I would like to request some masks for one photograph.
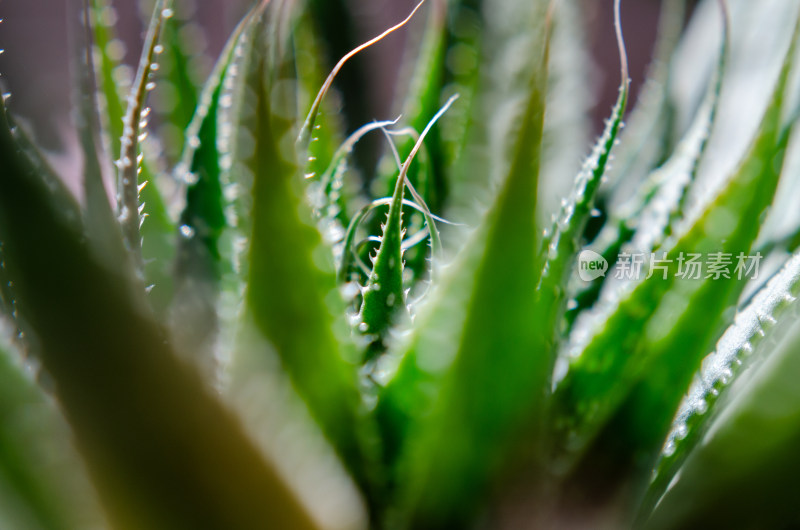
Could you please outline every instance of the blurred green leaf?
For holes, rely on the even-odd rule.
[[[638,189],[644,178],[665,161],[671,151],[674,133],[674,109],[669,88],[674,76],[675,62],[674,57],[675,51],[681,41],[687,10],[687,0],[666,0],[661,3],[657,35],[652,58],[647,70],[645,83],[641,88],[636,102],[626,120],[626,128],[621,134],[621,144],[618,151],[614,171],[609,174],[610,180],[602,191],[613,207],[618,207]]]
[[[162,52],[158,57],[158,71],[160,78],[153,97],[164,107],[158,114],[164,119],[160,126],[161,139],[166,143],[165,147],[171,155],[180,154],[186,142],[185,133],[196,112],[199,98],[199,90],[196,80],[199,60],[202,56],[203,49],[198,46],[206,38],[200,26],[190,18],[197,7],[188,2],[176,2],[174,6],[174,15],[167,20],[163,28],[162,43]]]
[[[293,494],[242,433],[239,425],[192,371],[176,360],[161,328],[149,319],[146,300],[134,281],[119,264],[112,269],[98,260],[71,208],[60,208],[38,168],[20,152],[8,126],[4,107],[0,107],[0,151],[5,169],[0,175],[0,233],[9,277],[14,281],[19,309],[38,345],[42,364],[53,379],[57,397],[72,428],[110,518],[118,528],[251,528],[254,520],[291,528],[315,528]]]
[[[0,524],[9,528],[30,530],[37,529],[67,529],[94,526],[102,523],[94,496],[81,465],[71,445],[70,434],[54,404],[31,379],[30,368],[23,365],[20,357],[5,337],[0,338],[0,442]]]
[[[568,196],[591,139],[592,121],[590,114],[592,103],[590,83],[591,60],[585,30],[587,21],[580,0],[561,0],[554,5],[552,17],[553,24],[548,79],[547,110],[545,118],[538,210],[540,224],[547,226],[561,205],[561,198]]]
[[[226,211],[230,201],[224,194],[221,165],[222,153],[219,148],[221,107],[220,101],[226,92],[224,85],[234,61],[235,51],[246,29],[253,25],[258,8],[253,8],[242,20],[229,39],[202,93],[195,117],[186,132],[187,142],[182,161],[176,169],[176,179],[186,185],[186,204],[181,214],[175,273],[176,294],[172,310],[173,328],[179,343],[209,373],[216,368],[213,349],[219,328],[218,306],[222,277],[235,273],[232,260],[223,259],[220,240],[229,222]]]

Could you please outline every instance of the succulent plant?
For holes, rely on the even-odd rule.
[[[402,21],[329,66],[330,54],[341,52],[343,1],[265,0],[254,4],[236,28],[202,88],[194,80],[191,19],[169,0],[156,0],[136,75],[122,64],[108,0],[85,0],[77,26],[75,117],[83,157],[81,197],[75,197],[1,99],[0,114],[0,527],[17,529],[332,528],[788,528],[798,524],[800,416],[798,294],[800,287],[797,119],[800,7],[795,1],[706,0],[695,9],[685,31],[686,1],[665,0],[649,77],[633,104],[618,0],[613,5],[621,71],[619,97],[584,165],[574,163],[588,133],[587,60],[578,0],[424,0]],[[409,39],[396,116],[363,124],[355,86],[334,82],[352,57],[423,17],[419,39]],[[170,86],[174,105],[151,112],[147,94],[158,86]],[[360,161],[353,151],[366,139],[375,151]]]

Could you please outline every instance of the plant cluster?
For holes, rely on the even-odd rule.
[[[664,0],[655,56],[640,96],[629,113],[630,82],[618,0],[613,3],[622,72],[618,99],[586,163],[572,167],[587,130],[586,60],[578,0],[424,0],[400,23],[328,66],[347,21],[342,0],[262,0],[239,23],[202,88],[196,85],[189,2],[155,0],[136,75],[121,63],[112,7],[107,0],[85,0],[81,12],[75,118],[83,157],[83,194],[75,198],[0,100],[0,439],[0,527],[20,529],[118,528],[122,529],[591,528],[776,528],[798,523],[800,412],[799,370],[800,220],[795,218],[800,144],[792,139],[798,104],[800,6],[794,1],[709,0],[697,7],[685,32],[686,1]],[[358,94],[335,92],[351,58],[423,16],[419,39],[409,39],[398,117],[359,124]],[[148,94],[167,85],[171,104],[148,107]],[[373,165],[355,156],[362,143],[379,149]]]

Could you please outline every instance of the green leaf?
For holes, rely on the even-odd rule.
[[[0,442],[0,523],[9,528],[22,529],[61,529],[65,530],[103,524],[84,470],[71,445],[70,434],[55,405],[31,379],[30,368],[23,365],[19,356],[0,331]]]
[[[306,78],[305,82],[314,84],[309,86],[309,93],[313,96],[324,82],[326,76],[339,60],[360,43],[361,22],[350,7],[348,0],[308,0],[306,4],[309,21],[308,25],[316,35],[322,78]],[[330,128],[326,132],[342,136],[334,136],[335,141],[329,147],[335,148],[344,136],[350,134],[367,122],[375,119],[371,106],[366,104],[364,98],[364,88],[369,85],[373,74],[368,63],[362,59],[353,61],[337,75],[336,90],[339,94],[341,109],[335,109],[333,105],[326,107],[323,101],[320,125]],[[380,146],[378,138],[368,138],[365,143],[367,147],[361,150],[362,156],[353,160],[353,168],[363,172],[370,171],[378,157],[372,153]],[[330,159],[315,153],[312,147],[311,154],[321,162],[326,162]],[[330,130],[332,119],[336,120],[335,131]],[[361,192],[360,183],[356,192]],[[311,108],[303,105],[302,109]],[[307,25],[301,22],[301,27]]]
[[[117,262],[126,258],[121,243],[121,234],[116,225],[113,213],[104,181],[104,166],[101,162],[102,152],[100,141],[101,128],[96,99],[97,89],[92,57],[93,52],[90,7],[88,2],[83,2],[82,17],[83,27],[76,32],[81,36],[77,39],[74,62],[77,68],[76,83],[78,87],[76,94],[78,112],[77,117],[77,129],[83,157],[83,188],[86,204],[85,213],[88,232],[100,252],[111,262]]]
[[[522,124],[513,136],[508,171],[492,208],[430,297],[420,310],[414,332],[396,374],[381,395],[377,412],[383,431],[390,466],[400,459],[396,472],[403,515],[414,528],[452,525],[468,516],[486,491],[491,481],[508,462],[503,458],[516,436],[526,433],[537,423],[546,392],[549,367],[548,356],[543,353],[539,328],[530,325],[535,315],[535,290],[541,263],[537,258],[538,231],[535,220],[537,181],[544,114],[548,34],[545,14],[546,2],[517,4],[504,10],[498,22],[512,22],[524,33],[527,46],[525,77],[515,88],[526,95],[517,109]]]
[[[590,86],[591,60],[587,43],[585,10],[579,0],[560,0],[553,11],[551,52],[548,82],[547,111],[545,118],[541,175],[539,190],[539,219],[542,226],[547,226],[561,205],[561,199],[569,194],[576,174],[580,168],[580,161],[586,156],[586,147],[591,141],[592,122],[590,112],[593,104]]]
[[[776,301],[760,300],[750,307],[759,313],[742,318],[739,329],[749,335],[748,320],[766,335],[752,343],[752,362],[721,396],[712,416],[693,442],[679,473],[669,484],[669,489],[656,507],[644,528],[697,528],[710,525],[747,528],[787,528],[797,521],[798,513],[795,500],[800,493],[796,479],[800,466],[796,448],[800,440],[799,422],[800,400],[795,376],[800,369],[798,352],[797,297],[798,260],[796,255],[766,290],[780,296]],[[703,381],[710,377],[714,382],[709,392],[721,388],[726,369],[736,372],[735,363],[725,369],[727,362],[743,357],[741,353],[731,352],[733,358],[722,358],[720,349],[704,369]],[[789,304],[775,323],[769,319],[770,313],[761,315],[762,303],[772,307]],[[712,371],[718,360],[723,371],[715,376]],[[737,337],[733,342],[746,346]],[[690,424],[688,433],[698,427]]]
[[[313,7],[304,9],[298,15],[292,39],[296,55],[296,61],[298,88],[302,109],[310,108],[319,89],[324,83],[331,67],[324,58],[333,51],[327,44],[326,39],[322,32],[334,29],[338,32],[345,32],[344,28],[350,21],[334,21],[341,7],[336,0],[332,0]],[[319,166],[313,168],[315,175],[322,172],[343,140],[345,116],[340,115],[336,107],[337,102],[322,101],[317,127],[313,132],[313,139],[309,151],[310,155],[316,158]],[[323,28],[318,28],[317,22],[326,18],[326,11],[330,14]],[[347,52],[350,48],[341,51],[337,59]],[[355,96],[342,94],[342,97],[350,98]],[[307,4],[319,4],[313,0]]]
[[[688,195],[697,175],[698,167],[703,156],[716,118],[722,82],[725,73],[729,44],[728,25],[725,21],[719,58],[704,99],[691,125],[672,154],[664,164],[652,172],[641,186],[637,194],[620,206],[617,213],[610,213],[609,218],[597,238],[588,248],[600,255],[612,266],[617,263],[621,250],[649,253],[660,246],[685,216],[684,210]],[[607,284],[602,277],[588,284],[577,281],[577,274],[574,270],[572,282],[581,286],[581,290],[574,294],[574,307],[567,313],[567,319],[571,324],[579,313],[595,303]],[[612,284],[607,287],[613,290],[617,285]]]
[[[172,265],[175,254],[176,229],[160,191],[157,179],[157,165],[148,155],[147,144],[142,144],[143,157],[137,160],[139,174],[136,179],[138,187],[138,201],[145,206],[138,218],[144,278],[145,286],[150,288],[149,298],[156,314],[164,318],[173,297]],[[98,53],[95,63],[104,111],[101,122],[107,134],[108,149],[116,161],[122,160],[122,138],[131,131],[125,131],[124,122],[127,118],[122,99],[119,76],[120,59],[115,56],[120,45],[107,16],[111,9],[106,0],[92,0],[90,14],[93,40]],[[151,111],[141,103],[137,120],[139,127],[145,128]],[[108,202],[106,195],[102,195],[103,199]],[[130,171],[137,171],[132,165]]]
[[[407,300],[403,282],[403,274],[404,268],[402,243],[404,230],[402,219],[402,214],[406,174],[410,163],[409,159],[398,177],[381,237],[379,248],[373,262],[373,267],[363,291],[363,300],[358,317],[358,331],[366,335],[369,344],[364,355],[364,362],[369,362],[384,351],[387,337],[391,329],[404,313],[408,316]]]
[[[219,148],[221,106],[219,102],[226,92],[224,84],[234,60],[235,51],[246,29],[255,22],[257,6],[245,16],[233,32],[203,90],[196,114],[186,132],[187,142],[182,162],[176,167],[175,178],[186,185],[186,205],[180,217],[180,231],[175,268],[176,295],[172,309],[173,329],[178,342],[203,368],[210,375],[217,367],[214,359],[213,344],[219,330],[218,304],[222,278],[235,272],[233,262],[223,258],[220,246],[222,236],[228,224],[226,213],[229,201],[224,195],[221,164],[222,153]]]
[[[31,169],[28,178],[43,185],[47,191],[49,200],[53,203],[61,215],[61,221],[78,229],[84,214],[75,198],[58,175],[53,171],[46,159],[30,139],[30,135],[8,115],[4,115],[5,123],[0,122],[7,127],[2,133],[9,135],[8,142],[9,148],[5,156],[19,156]],[[0,294],[3,300],[4,308],[11,320],[15,324],[18,333],[24,334],[26,327],[24,319],[17,310],[17,298],[15,286],[7,265],[7,251],[1,237],[0,239]],[[0,110],[6,113],[4,105],[0,105]]]
[[[361,52],[378,43],[392,33],[400,29],[410,21],[426,0],[421,0],[405,19],[381,33],[381,34],[358,46],[343,56],[337,63],[323,84],[312,104],[305,121],[298,136],[298,145],[300,154],[305,154],[308,150],[317,118],[319,114],[324,97],[330,89],[333,82],[339,73],[349,60]]]
[[[582,245],[585,228],[593,210],[596,194],[607,172],[607,166],[620,129],[627,104],[630,86],[627,57],[623,41],[619,9],[619,0],[614,4],[615,16],[615,25],[620,56],[621,80],[619,95],[603,134],[596,143],[592,153],[575,179],[574,188],[569,198],[564,200],[551,228],[545,235],[543,243],[544,267],[537,293],[538,321],[543,328],[552,334],[547,349],[555,353],[559,332],[558,327],[566,306],[566,293],[563,287],[567,282],[578,252]]]
[[[70,219],[74,206],[66,208],[54,200],[45,179],[18,148],[8,127],[4,108],[0,107],[0,155],[5,165],[0,177],[0,232],[8,274],[15,283],[19,311],[37,341],[43,367],[52,378],[59,403],[71,426],[109,516],[117,528],[251,528],[253,521],[284,528],[316,528],[292,493],[242,432],[241,427],[194,372],[178,361],[161,328],[148,317],[147,302],[133,278],[97,259],[77,219]]]
[[[427,135],[439,118],[447,111],[458,97],[454,95],[434,116],[420,136],[400,169],[380,243],[369,278],[363,293],[363,302],[359,316],[359,331],[368,335],[370,342],[365,357],[365,361],[371,361],[385,350],[386,339],[390,331],[402,314],[409,316],[403,280],[403,238],[404,230],[402,220],[405,188],[409,187],[416,198],[421,199],[408,180],[408,172]],[[438,247],[438,233],[432,218],[423,201],[422,205],[433,243],[432,248]]]
[[[687,231],[664,243],[667,269],[651,276],[622,294],[605,319],[598,320],[592,336],[591,328],[581,329],[582,336],[574,343],[571,355],[577,354],[556,393],[555,429],[560,435],[559,443],[566,447],[568,461],[582,457],[577,480],[604,472],[603,489],[608,491],[632,477],[643,477],[668,429],[669,423],[725,309],[732,306],[746,283],[729,268],[729,278],[676,280],[680,255],[721,253],[731,255],[734,260],[741,255],[747,256],[758,233],[759,226],[751,220],[760,218],[772,202],[784,158],[789,129],[781,126],[785,95],[796,46],[796,31],[758,134],[738,169],[715,200],[709,204]]]
[[[199,46],[205,38],[202,28],[190,18],[196,7],[189,3],[177,2],[174,6],[175,15],[166,20],[161,40],[163,52],[158,57],[160,79],[153,96],[157,100],[167,101],[166,108],[159,113],[162,122],[159,131],[168,157],[172,160],[181,153],[186,141],[186,131],[192,120],[199,102],[199,89],[195,80],[198,72],[196,60],[202,57],[203,50]]]
[[[159,43],[164,24],[173,14],[171,7],[171,0],[156,0],[145,43],[143,48],[137,73],[128,98],[128,106],[123,121],[123,132],[120,142],[120,156],[117,162],[118,172],[118,202],[119,217],[126,243],[139,270],[144,274],[145,261],[142,251],[141,229],[144,221],[142,214],[144,209],[140,202],[140,182],[138,172],[140,162],[139,153],[139,146],[145,134],[142,120],[146,121],[149,111],[144,107],[147,95],[155,86],[151,76],[158,51],[162,49]]]
[[[354,367],[346,361],[354,361],[344,318],[344,305],[337,291],[331,254],[313,223],[310,209],[304,201],[304,179],[296,163],[294,114],[286,112],[295,108],[294,91],[280,89],[293,87],[291,53],[286,47],[293,21],[292,2],[274,2],[262,7],[241,41],[237,64],[237,85],[231,122],[226,124],[234,133],[229,175],[239,187],[238,216],[234,231],[244,246],[237,275],[246,287],[238,337],[254,333],[264,338],[275,352],[312,415],[357,481],[363,486],[371,481],[361,441],[364,427],[358,416],[360,404]],[[274,352],[262,348],[249,349],[245,339],[235,349],[232,371],[235,385],[245,385],[250,374],[237,370],[237,364],[246,366],[250,357],[269,356]]]
[[[449,77],[446,65],[446,52],[451,37],[447,29],[448,0],[435,0],[430,3],[427,23],[418,48],[411,45],[407,47],[406,54],[414,56],[405,58],[407,63],[401,71],[411,72],[407,80],[400,80],[407,86],[403,95],[401,109],[410,130],[419,131],[425,128],[431,116],[437,112],[443,101],[442,90]],[[444,154],[441,136],[439,130],[431,130],[426,143],[428,157],[419,157],[418,163],[409,168],[408,177],[432,210],[440,212],[445,198]],[[379,195],[390,194],[394,187],[396,171],[391,153],[386,153],[377,180],[370,185]],[[418,252],[410,262],[411,269],[417,277],[421,277],[427,265],[424,252]],[[415,137],[410,137],[403,140],[397,150],[401,160],[405,160],[415,145]]]
[[[673,81],[675,65],[674,54],[681,41],[687,10],[686,0],[667,0],[662,3],[653,56],[646,75],[646,81],[626,122],[626,128],[621,134],[621,144],[617,153],[614,171],[609,174],[610,179],[604,190],[610,197],[611,206],[618,206],[632,195],[642,185],[642,180],[663,162],[670,152],[672,145],[674,103],[671,99],[670,86]]]
[[[375,121],[361,127],[346,139],[330,157],[330,163],[318,180],[309,184],[308,194],[313,210],[313,214],[327,243],[332,245],[337,261],[339,281],[344,284],[349,279],[351,254],[355,254],[354,243],[355,231],[344,231],[343,225],[356,229],[364,216],[354,212],[348,212],[349,197],[345,193],[345,179],[350,157],[357,143],[367,134],[387,126],[394,125],[397,121]],[[316,178],[315,173],[306,173],[306,179]],[[317,146],[320,136],[316,136],[312,146]],[[354,223],[358,216],[358,222]]]
[[[790,258],[779,272],[758,292],[747,306],[737,313],[733,323],[725,332],[717,343],[715,350],[705,358],[676,416],[639,516],[646,518],[683,464],[707,433],[715,420],[728,412],[724,403],[731,400],[727,395],[739,379],[759,369],[756,365],[769,360],[788,329],[796,325],[797,303],[796,295],[800,292],[800,254]]]

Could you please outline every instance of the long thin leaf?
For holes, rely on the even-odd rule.
[[[555,342],[558,337],[558,325],[567,303],[564,288],[581,245],[585,228],[593,210],[597,192],[606,174],[609,161],[620,130],[628,99],[630,84],[627,55],[624,44],[620,15],[620,1],[616,0],[614,6],[616,34],[620,57],[621,81],[618,98],[603,134],[598,140],[592,153],[575,179],[574,188],[569,198],[565,199],[553,225],[546,234],[543,242],[544,266],[537,295],[538,316],[537,320],[544,329],[550,330],[553,335],[548,349],[552,352],[555,360]]]
[[[145,285],[150,288],[150,301],[156,313],[163,318],[173,297],[173,286],[171,268],[175,252],[176,228],[169,214],[156,177],[156,165],[149,157],[146,142],[142,145],[143,157],[137,160],[139,167],[137,180],[139,199],[145,207],[140,216],[141,224],[139,228],[141,237],[143,269]],[[104,109],[102,122],[107,135],[108,148],[115,159],[121,158],[125,113],[118,74],[122,59],[116,56],[121,43],[116,37],[105,15],[110,8],[106,0],[91,0],[91,25],[95,48],[98,52],[94,63]],[[151,109],[144,107],[139,115],[140,125],[146,125]],[[107,195],[102,198],[107,202]]]
[[[611,213],[603,228],[589,249],[603,257],[614,268],[622,249],[648,254],[657,248],[672,232],[685,215],[685,205],[691,188],[697,177],[698,167],[703,156],[716,118],[723,77],[725,73],[729,48],[727,13],[724,12],[723,34],[719,58],[704,99],[691,125],[673,153],[662,166],[650,173],[637,194],[619,207],[618,213]],[[571,324],[579,313],[596,302],[603,288],[611,290],[619,289],[619,284],[605,281],[611,274],[590,283],[578,282],[574,272],[572,282],[579,285],[581,290],[573,296],[574,303],[566,318]]]
[[[76,31],[74,64],[78,73],[76,81],[79,88],[76,92],[78,114],[77,127],[83,158],[83,188],[86,204],[85,212],[87,229],[98,250],[111,263],[126,260],[121,242],[121,234],[114,221],[114,216],[105,185],[104,173],[108,172],[101,161],[105,158],[102,153],[100,120],[96,103],[97,85],[92,57],[93,39],[89,3],[81,0],[80,7],[82,25]]]
[[[240,267],[235,272],[246,285],[232,369],[235,385],[245,385],[251,374],[237,370],[237,366],[246,366],[250,358],[276,354],[311,413],[354,477],[362,486],[372,482],[363,447],[364,426],[359,417],[360,401],[354,368],[346,360],[352,360],[352,345],[344,332],[344,304],[338,294],[330,251],[323,245],[302,191],[305,181],[295,161],[294,143],[284,141],[295,133],[293,117],[285,111],[296,108],[292,91],[275,92],[287,83],[292,73],[291,53],[287,48],[289,32],[293,21],[293,1],[262,4],[260,25],[254,23],[242,40],[237,63],[237,106],[232,109],[232,121],[224,125],[233,131],[232,160],[227,173],[238,186],[239,194],[235,204],[240,215],[233,230],[242,242]],[[246,338],[250,333],[264,338],[273,351],[248,346]],[[285,99],[275,99],[278,93]]]
[[[599,472],[606,473],[602,487],[609,492],[615,483],[637,476],[640,481],[667,432],[671,418],[700,361],[723,311],[734,303],[746,283],[731,270],[719,279],[676,280],[680,257],[695,253],[708,254],[719,252],[734,257],[747,256],[758,233],[758,226],[751,221],[760,217],[772,202],[783,162],[790,129],[781,127],[786,89],[797,40],[796,31],[758,134],[739,168],[719,195],[685,233],[664,244],[667,272],[652,275],[622,296],[611,316],[591,335],[557,390],[556,428],[571,457],[583,456],[581,469],[576,476],[585,479]],[[726,216],[731,211],[739,212],[735,218]],[[586,487],[601,487],[588,481]]]
[[[171,7],[171,0],[157,0],[143,48],[137,73],[127,103],[127,109],[123,122],[124,127],[121,142],[120,156],[117,162],[118,170],[118,212],[126,243],[139,270],[143,272],[144,262],[140,229],[142,222],[140,200],[140,185],[138,173],[139,163],[139,146],[142,139],[142,119],[146,119],[145,102],[147,94],[156,86],[150,78],[160,45],[159,41],[164,24],[173,14]]]

